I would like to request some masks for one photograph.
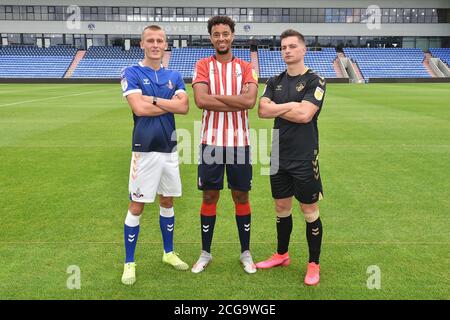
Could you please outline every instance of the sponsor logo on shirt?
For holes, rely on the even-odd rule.
[[[144,78],[143,81],[144,85],[146,85],[150,84],[150,82],[148,78]]]
[[[171,81],[170,79],[167,85],[167,86],[171,91],[173,89],[173,85]]]

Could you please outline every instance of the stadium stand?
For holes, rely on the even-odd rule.
[[[430,48],[429,50],[431,54],[435,57],[439,58],[450,67],[450,48]]]
[[[344,48],[345,55],[355,62],[356,62],[366,82],[368,82],[370,78],[427,78],[431,77],[427,71],[423,64],[424,54],[421,49],[417,48]]]
[[[171,55],[169,66],[169,69],[173,69],[177,70],[182,74],[183,78],[192,78],[193,73],[196,61],[203,58],[213,55],[215,52],[213,48],[173,48]],[[247,49],[233,49],[233,54],[237,57],[243,60],[250,62],[251,58],[250,51]]]
[[[333,62],[336,57],[336,52],[334,48],[323,48],[322,51],[312,51],[308,50],[305,56],[305,65],[316,72],[323,77],[330,78],[336,78],[337,76],[333,66]],[[260,49],[258,52],[260,71],[260,78],[266,78],[271,77],[282,72],[286,67],[282,59],[280,51],[272,51],[265,49]]]
[[[5,46],[0,48],[0,78],[62,78],[70,65],[77,49],[63,46],[58,46],[46,48],[40,48],[36,46]]]
[[[138,63],[145,56],[139,47],[132,47],[127,52],[120,47],[111,47],[93,46],[88,49],[84,58],[82,59],[73,73],[72,78],[119,78],[122,68]]]

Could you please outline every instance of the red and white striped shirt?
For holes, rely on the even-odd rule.
[[[257,86],[257,77],[256,72],[252,69],[251,64],[247,62],[235,57],[229,63],[220,63],[214,56],[199,60],[196,64],[192,84],[203,83],[208,85],[210,95],[239,95],[244,85],[248,83],[255,83]],[[224,112],[204,110],[202,118],[201,139],[202,144],[218,146],[246,146],[250,145],[249,123],[247,110],[228,112]]]

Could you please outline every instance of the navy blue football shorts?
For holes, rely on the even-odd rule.
[[[223,190],[224,174],[226,170],[228,188],[232,190],[243,191],[247,191],[251,190],[252,176],[251,151],[250,146],[236,147],[213,146],[211,145],[201,144],[199,152],[198,177],[198,190]]]

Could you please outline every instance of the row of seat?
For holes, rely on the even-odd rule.
[[[356,62],[365,80],[370,82],[370,78],[413,78],[417,77],[424,78],[432,77],[431,76],[423,65],[424,55],[421,49],[415,48],[344,48],[345,55],[355,62]]]
[[[439,58],[449,66],[450,66],[450,48],[430,48],[429,50],[431,54],[435,57]]]
[[[327,48],[327,50],[317,51],[308,50],[305,56],[305,65],[319,74],[324,77],[329,77],[333,78],[337,77],[336,73],[333,66],[333,62],[336,57],[336,51],[332,48]],[[260,72],[260,77],[266,78],[271,77],[282,72],[286,67],[281,55],[281,51],[273,51],[265,49],[260,49],[258,52],[258,57]]]
[[[184,78],[191,78],[193,74],[196,62],[201,59],[215,54],[215,50],[212,48],[174,48],[171,53],[169,64],[169,68],[177,70],[181,73]],[[233,54],[237,57],[243,60],[250,62],[251,58],[250,50],[246,49],[233,49]]]
[[[365,79],[372,77],[402,77],[407,76],[416,77],[430,77],[422,63],[424,57],[423,52],[417,48],[344,48],[344,54],[357,63]],[[14,77],[15,74],[21,75],[29,71],[31,76],[36,68],[45,77],[62,77],[70,65],[77,50],[75,48],[61,47],[40,48],[36,47],[8,47],[0,47],[0,77]],[[91,47],[74,72],[72,77],[91,77],[95,75],[99,77],[119,77],[121,68],[137,63],[143,56],[142,49],[133,46],[128,52],[119,47]],[[200,59],[214,54],[214,48],[173,48],[168,68],[179,70],[185,78],[191,78],[196,61]],[[328,77],[337,77],[332,64],[336,56],[335,48],[324,48],[320,51],[308,50],[305,59],[305,64],[323,76]],[[286,66],[281,57],[281,52],[264,49],[259,49],[258,56],[261,77],[270,77],[284,70]],[[445,48],[429,49],[433,55],[438,57],[448,64],[450,60],[450,48]],[[233,49],[234,55],[246,61],[250,61],[250,49]]]

